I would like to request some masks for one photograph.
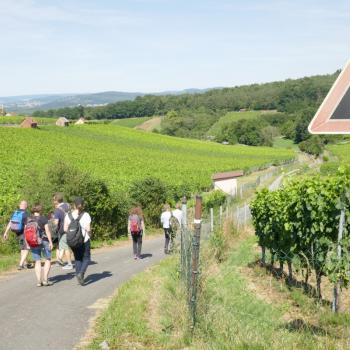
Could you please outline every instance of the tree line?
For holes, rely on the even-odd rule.
[[[330,88],[340,72],[338,71],[332,74],[315,76],[261,84],[255,84],[210,90],[204,93],[160,96],[148,95],[136,98],[132,101],[123,101],[97,107],[88,107],[78,106],[69,108],[53,109],[46,111],[35,111],[32,116],[39,117],[65,117],[69,119],[77,119],[81,117],[88,119],[118,119],[134,117],[148,117],[158,115],[165,116],[162,122],[161,132],[165,134],[182,137],[199,138],[206,138],[208,129],[229,111],[250,110],[275,110],[280,113],[275,116],[271,115],[260,118],[258,122],[245,121],[244,124],[235,122],[224,126],[221,133],[215,137],[218,142],[227,141],[231,143],[237,142],[249,145],[264,145],[271,146],[273,138],[277,132],[297,143],[309,140],[310,136],[307,132],[307,126],[315,112],[322,102]],[[324,141],[318,137],[314,137],[303,145],[305,151],[312,150],[314,154],[320,153]]]

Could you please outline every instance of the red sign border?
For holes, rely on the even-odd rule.
[[[348,119],[331,119],[331,117],[341,101],[343,97],[347,91],[350,85],[350,60],[349,60],[335,82],[321,105],[315,115],[308,127],[308,131],[312,134],[350,134],[350,115]]]

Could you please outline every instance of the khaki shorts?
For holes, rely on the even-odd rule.
[[[65,234],[63,234],[59,242],[59,250],[68,250],[70,249],[67,243],[67,235]]]

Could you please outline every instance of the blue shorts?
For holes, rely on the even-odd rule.
[[[42,254],[46,260],[51,260],[51,251],[49,247],[49,242],[45,240],[43,240],[41,246],[35,248],[31,248],[32,256],[32,257],[34,261],[40,261],[41,259]]]

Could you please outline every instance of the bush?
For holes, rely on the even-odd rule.
[[[168,189],[166,185],[160,180],[156,178],[147,178],[140,181],[136,181],[130,186],[129,191],[130,198],[131,198],[134,205],[140,205],[145,215],[145,223],[155,226],[159,226],[160,222],[160,217],[164,203],[166,203],[168,199]]]
[[[129,205],[125,195],[121,194],[117,194],[111,195],[107,185],[101,180],[95,179],[89,175],[63,162],[57,162],[50,167],[45,173],[32,173],[28,175],[27,183],[23,191],[30,205],[39,202],[43,204],[47,212],[53,211],[52,197],[55,192],[63,192],[67,201],[71,203],[76,196],[80,196],[84,198],[86,206],[86,211],[89,212],[92,218],[92,232],[94,238],[104,240],[117,238],[119,236],[127,233],[127,212]]]
[[[14,253],[19,252],[19,247],[18,242],[16,238],[16,234],[12,233],[9,234],[9,239],[6,241],[2,241],[0,245],[0,255],[9,255]]]
[[[209,211],[210,209],[211,208],[218,207],[224,204],[226,200],[227,195],[222,191],[220,190],[214,190],[204,197],[203,205],[204,209],[204,210]]]
[[[320,137],[318,136],[313,136],[308,139],[304,141],[299,144],[299,149],[303,152],[310,153],[308,154],[314,155],[317,157],[321,154],[324,148],[324,145]]]

